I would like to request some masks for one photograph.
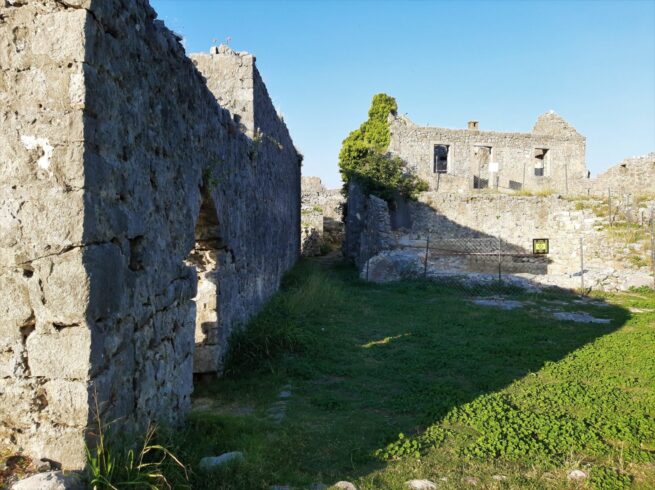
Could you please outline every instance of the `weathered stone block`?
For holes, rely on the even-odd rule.
[[[76,379],[81,380],[86,379],[89,373],[91,358],[90,360],[91,333],[86,327],[76,327],[64,328],[60,331],[44,333],[36,331],[27,338],[27,346],[28,362],[31,375],[51,379]]]

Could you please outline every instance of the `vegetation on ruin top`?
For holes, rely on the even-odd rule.
[[[416,197],[417,193],[428,189],[427,183],[418,178],[407,170],[405,163],[402,159],[386,154],[390,141],[390,129],[388,120],[389,114],[396,114],[397,106],[395,99],[385,94],[381,93],[374,96],[369,111],[367,120],[357,129],[351,132],[343,142],[339,157],[339,166],[344,184],[344,191],[347,192],[348,184],[353,179],[359,183],[366,194],[373,194],[386,200],[390,201],[399,195],[410,198]]]
[[[351,268],[304,262],[287,277],[281,291],[244,332],[234,336],[225,378],[195,388],[194,414],[187,429],[171,439],[169,448],[192,468],[191,485],[205,489],[268,489],[275,484],[307,489],[314,483],[330,484],[349,479],[361,489],[405,489],[408,479],[429,479],[442,488],[470,488],[473,480],[482,488],[655,488],[655,292],[640,291],[590,300],[566,293],[519,294],[515,297],[524,307],[510,311],[473,306],[468,296],[435,284],[412,282],[378,285],[361,282]],[[199,458],[228,451],[244,451],[245,460],[207,474],[197,469]],[[559,321],[547,313],[553,309],[587,312],[597,317],[612,319],[610,324],[588,324]],[[589,477],[579,485],[566,480],[569,470],[582,469]]]

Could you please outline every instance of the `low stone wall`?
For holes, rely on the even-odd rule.
[[[0,442],[61,463],[64,468],[81,468],[85,461],[85,434],[94,421],[96,401],[103,419],[126,429],[143,429],[150,421],[180,422],[189,410],[194,364],[202,371],[218,371],[230,331],[248,320],[277,288],[282,274],[293,265],[299,255],[300,191],[299,157],[265,94],[260,77],[253,75],[251,90],[255,117],[261,113],[261,140],[243,134],[230,113],[221,108],[175,35],[166,29],[146,0],[115,0],[64,2],[28,0],[0,6],[0,91],[2,127],[0,134],[0,321]],[[207,349],[194,360],[195,341]]]
[[[387,276],[396,279],[403,275],[393,269],[395,261],[403,271],[418,269],[423,274],[427,265],[427,275],[463,274],[494,277],[498,275],[499,263],[503,274],[521,279],[526,284],[537,284],[576,288],[581,286],[581,252],[583,256],[585,287],[608,290],[654,285],[650,261],[651,247],[647,228],[629,227],[624,236],[620,224],[610,231],[606,217],[594,214],[593,206],[555,196],[541,197],[494,194],[466,195],[428,192],[421,194],[418,201],[407,203],[409,223],[383,235],[369,254],[363,243],[368,230],[376,226],[385,230],[388,226],[376,207],[375,215],[369,211],[368,204],[372,198],[359,200],[367,204],[358,206],[359,221],[349,218],[348,224],[356,224],[348,233],[359,238],[359,254],[351,253],[351,257],[372,280],[380,280]],[[545,258],[532,255],[533,239],[549,238],[550,252]],[[429,234],[430,238],[429,255],[425,264],[426,242]],[[367,259],[381,255],[367,265]]]

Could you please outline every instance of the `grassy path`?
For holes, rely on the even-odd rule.
[[[442,488],[530,488],[655,488],[655,312],[655,294],[643,293],[608,297],[605,302],[580,303],[575,296],[548,294],[519,296],[525,306],[511,311],[473,305],[466,294],[430,284],[409,283],[381,286],[359,282],[351,269],[302,263],[288,279],[283,290],[253,323],[247,334],[235,338],[226,378],[196,387],[194,412],[190,426],[177,440],[177,454],[194,466],[201,457],[236,450],[245,452],[246,460],[208,475],[195,470],[193,488],[267,489],[276,484],[302,488],[349,479],[361,489],[402,489],[410,478],[432,479]],[[555,320],[549,310],[581,311],[612,320],[610,324],[587,324]],[[568,482],[566,474],[577,467],[590,475],[581,483]]]

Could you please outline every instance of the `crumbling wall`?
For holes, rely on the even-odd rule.
[[[391,141],[388,150],[407,162],[409,169],[429,183],[430,190],[442,192],[464,192],[475,187],[497,187],[514,190],[525,189],[551,189],[564,192],[575,183],[588,177],[585,161],[585,138],[580,135],[557,114],[550,112],[539,117],[531,133],[513,133],[482,131],[475,129],[452,129],[418,126],[406,117],[390,117]],[[447,173],[436,173],[434,166],[434,145],[445,145],[449,147]],[[535,176],[535,149],[546,148],[544,176]],[[493,172],[492,163],[498,164],[498,172]]]
[[[235,52],[225,46],[211,48],[210,54],[193,54],[191,58],[206,80],[209,88],[221,105],[228,108],[239,128],[249,136],[246,159],[222,155],[215,175],[210,170],[208,180],[215,183],[219,233],[224,244],[219,254],[217,284],[217,322],[213,325],[199,320],[196,342],[195,372],[213,372],[221,370],[228,338],[235,327],[245,324],[277,289],[282,276],[296,261],[300,252],[300,165],[303,157],[297,152],[284,122],[275,109],[257,68],[254,56],[243,52]],[[203,279],[199,277],[199,287],[203,287]]]
[[[408,228],[400,228],[384,234],[370,234],[371,239],[365,245],[365,238],[373,223],[382,229],[388,228],[388,217],[380,217],[380,210],[370,211],[370,199],[353,192],[357,214],[348,221],[347,236],[354,237],[348,242],[351,257],[359,267],[362,276],[377,281],[396,280],[410,273],[423,275],[427,236],[430,236],[431,253],[427,265],[428,277],[432,273],[458,274],[495,277],[498,271],[497,251],[506,256],[502,258],[502,274],[514,276],[531,284],[552,285],[567,288],[578,288],[581,284],[581,246],[584,257],[584,280],[587,287],[606,290],[623,290],[633,287],[653,285],[652,267],[649,262],[651,244],[646,231],[636,232],[636,236],[644,235],[644,239],[626,239],[610,229],[606,217],[597,215],[592,202],[571,200],[556,196],[541,197],[500,194],[465,195],[433,192],[421,193],[418,200],[406,202],[411,217]],[[549,238],[550,250],[546,257],[532,256],[532,240],[538,238]],[[372,248],[373,253],[363,253]]]
[[[606,171],[594,178],[582,183],[577,189],[577,193],[606,196],[610,189],[613,195],[629,194],[638,195],[650,195],[655,194],[655,151],[646,155],[635,157],[626,158],[619,163],[611,167]]]
[[[355,180],[351,180],[348,185],[348,193],[346,223],[346,236],[343,245],[343,253],[345,258],[355,264],[359,268],[363,267],[368,259],[380,252],[395,247],[391,224],[391,218],[387,202],[373,195],[365,195]]]
[[[175,35],[168,31],[145,0],[88,0],[53,2],[29,0],[0,8],[2,128],[0,135],[0,266],[0,442],[14,445],[33,455],[61,462],[68,469],[84,465],[84,433],[92,423],[96,398],[103,418],[129,430],[159,419],[175,424],[188,413],[192,388],[197,271],[190,265],[211,239],[210,256],[218,265],[217,303],[218,327],[206,331],[216,347],[204,356],[208,369],[219,370],[229,332],[252,316],[277,287],[282,274],[296,261],[299,248],[299,169],[296,149],[256,142],[242,134],[228,111],[221,109]]]
[[[301,232],[302,254],[306,256],[320,255],[325,249],[336,250],[341,247],[344,237],[344,225],[342,216],[345,199],[340,189],[325,189],[319,177],[302,177],[301,184]]]

